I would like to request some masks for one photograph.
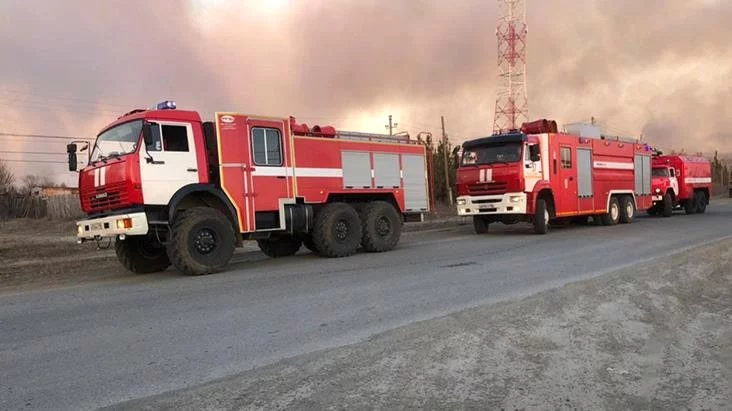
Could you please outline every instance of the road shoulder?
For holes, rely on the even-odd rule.
[[[335,404],[343,407],[436,408],[600,408],[723,409],[732,401],[732,240],[726,240],[596,278],[571,284],[522,299],[485,306],[391,330],[354,345],[331,349],[284,360],[279,363],[195,387],[120,404],[115,409],[326,408]]]

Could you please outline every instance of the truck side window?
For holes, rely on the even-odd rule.
[[[571,169],[572,167],[571,149],[567,147],[561,147],[561,167],[565,169]]]
[[[675,169],[671,168],[670,171],[670,176],[672,177],[676,177]]]
[[[146,145],[147,151],[162,151],[162,141],[161,136],[160,125],[156,123],[151,123],[152,144]]]
[[[165,151],[174,152],[189,152],[187,126],[171,125],[162,125],[162,135],[163,147]]]
[[[255,165],[266,166],[282,166],[282,161],[281,140],[279,130],[271,128],[264,128],[256,127],[252,129],[252,148],[254,161]]]

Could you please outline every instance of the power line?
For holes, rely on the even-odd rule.
[[[4,159],[0,158],[0,162],[13,162],[34,163],[48,163],[63,164],[67,164],[67,162],[65,161],[42,160],[31,160],[9,159]]]
[[[75,136],[64,136],[52,135],[30,134],[23,134],[4,132],[0,132],[0,136],[18,137],[29,138],[57,139],[75,140],[79,140],[94,141],[94,139],[86,138]]]
[[[45,95],[41,93],[32,91],[27,91],[15,90],[4,88],[0,88],[0,92],[10,93],[15,94],[21,94],[38,96],[45,99],[52,99],[72,101],[97,105],[101,105],[113,107],[128,108],[132,105],[126,105],[114,103],[109,103],[75,97],[69,97],[53,96]]]
[[[0,153],[5,154],[22,154],[43,155],[66,155],[66,153],[64,152],[48,152],[26,151],[0,151]]]

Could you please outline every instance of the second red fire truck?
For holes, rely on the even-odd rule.
[[[651,180],[653,151],[644,143],[577,134],[558,133],[555,121],[540,120],[523,126],[519,131],[468,141],[463,144],[462,160],[457,173],[457,210],[459,215],[471,216],[476,233],[485,233],[493,222],[512,224],[524,221],[533,223],[535,233],[546,234],[552,222],[587,222],[589,218],[606,225],[632,222],[637,211],[649,209],[653,204]]]
[[[79,241],[115,238],[115,249],[120,262],[131,271],[141,273],[162,271],[172,264],[180,271],[194,276],[219,271],[228,264],[235,247],[245,239],[254,239],[265,254],[274,257],[293,255],[303,245],[326,258],[352,255],[359,248],[372,252],[389,251],[399,241],[403,220],[418,219],[429,210],[425,147],[410,138],[337,131],[333,127],[301,125],[292,118],[263,117],[230,112],[216,113],[214,121],[205,121],[194,111],[176,110],[173,102],[165,102],[150,110],[135,110],[122,116],[101,131],[91,152],[89,164],[80,171],[79,186],[82,207],[89,217],[77,224]],[[77,145],[69,144],[70,168],[75,168]]]

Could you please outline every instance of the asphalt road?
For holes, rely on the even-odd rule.
[[[670,219],[642,217],[630,226],[557,228],[547,236],[534,236],[527,225],[497,226],[492,234],[476,237],[469,226],[408,233],[397,250],[383,254],[361,254],[345,259],[324,259],[306,254],[278,260],[265,259],[259,252],[241,252],[229,272],[205,277],[181,277],[172,272],[56,289],[0,294],[0,409],[80,409],[93,408],[195,385],[308,352],[351,343],[386,330],[503,299],[525,295],[600,274],[732,235],[732,204],[725,202],[710,207],[706,215],[687,216],[679,214]]]

